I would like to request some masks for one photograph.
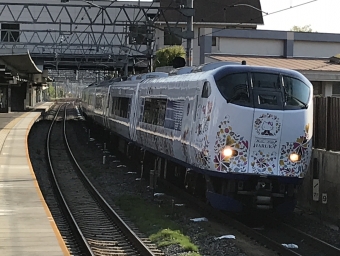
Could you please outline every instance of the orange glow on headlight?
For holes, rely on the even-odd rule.
[[[290,161],[295,162],[297,162],[301,160],[301,155],[300,155],[296,153],[293,153],[289,155],[289,157]]]
[[[221,153],[224,158],[228,158],[233,157],[238,155],[238,151],[233,149],[229,146],[227,146],[223,149],[222,149]]]
[[[233,150],[231,148],[227,147],[228,148],[224,148],[222,152],[223,156],[226,157],[231,157],[233,154]]]

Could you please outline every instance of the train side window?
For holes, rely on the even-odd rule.
[[[202,93],[201,97],[204,98],[208,98],[210,96],[211,92],[211,87],[209,82],[207,81],[205,81],[203,86]]]
[[[113,101],[111,113],[117,116],[123,117],[124,118],[128,118],[129,107],[130,101],[132,99],[125,97],[112,97],[112,103]]]
[[[167,99],[149,98],[145,98],[144,110],[143,117],[143,122],[159,126],[164,126],[165,119],[166,107]]]
[[[223,97],[227,100],[227,102],[239,105],[246,106],[251,106],[250,94],[249,89],[249,84],[248,73],[234,73],[236,74],[231,74],[226,76],[222,78],[217,81],[216,82],[218,88]]]
[[[102,110],[103,104],[103,95],[101,94],[96,94],[95,97],[95,109],[97,109]]]

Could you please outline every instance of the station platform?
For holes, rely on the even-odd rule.
[[[48,110],[53,104],[52,102],[48,102],[39,104],[38,109],[33,109],[27,112],[0,113],[0,255],[41,256],[45,256],[70,255],[64,242],[57,228],[40,190],[29,159],[27,140],[30,128],[43,112]]]

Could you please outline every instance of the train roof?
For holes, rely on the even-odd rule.
[[[212,71],[213,76],[216,80],[228,74],[240,72],[266,72],[279,74],[283,74],[297,78],[304,81],[304,82],[308,84],[310,83],[308,79],[298,71],[288,69],[271,67],[261,66],[238,65],[230,65],[228,66],[223,66]]]
[[[187,66],[180,68],[174,69],[169,72],[169,75],[179,75],[192,73],[203,72],[215,69],[222,66],[229,65],[240,65],[240,63],[224,61],[220,61],[222,62],[214,62],[202,64],[198,66]]]
[[[149,79],[140,82],[141,84],[156,83],[163,83],[181,81],[196,81],[203,80],[207,79],[212,76],[216,80],[217,80],[229,74],[243,72],[260,72],[265,73],[265,72],[277,74],[284,74],[299,79],[305,83],[311,85],[308,79],[300,73],[296,71],[287,69],[271,67],[259,66],[253,66],[236,64],[231,64],[223,65],[222,63],[219,67],[205,71],[188,73],[181,75],[171,75],[167,77],[164,77]]]
[[[310,84],[309,80],[299,72],[292,70],[280,68],[261,66],[250,66],[245,63],[225,62],[214,62],[203,64],[197,67],[184,67],[172,70],[168,73],[162,72],[153,72],[136,75],[129,78],[125,81],[120,77],[109,80],[104,81],[100,83],[94,83],[88,86],[87,89],[95,87],[103,87],[112,85],[114,82],[118,86],[135,86],[139,83],[147,83],[149,82],[154,83],[167,81],[186,80],[190,81],[202,79],[207,79],[207,77],[212,75],[216,81],[217,80],[224,76],[232,73],[243,72],[262,72],[279,73],[283,73],[290,76],[298,78],[308,84]],[[185,78],[181,76],[185,74]]]
[[[211,70],[218,68],[222,66],[231,65],[241,65],[241,63],[233,62],[223,61],[219,61],[221,62],[212,62],[203,64],[192,69],[194,70],[190,71],[193,73],[199,72],[203,72]]]
[[[169,72],[169,76],[175,75],[179,75],[191,73],[192,71],[195,67],[193,66],[187,66],[185,67],[174,69]]]
[[[132,76],[127,79],[132,81],[136,80],[143,80],[149,78],[161,77],[165,77],[169,75],[168,73],[164,72],[151,72],[149,73],[145,73]]]
[[[115,77],[117,78],[113,78],[109,80],[105,80],[97,84],[96,87],[107,87],[111,85],[111,84],[115,82],[119,82],[123,81],[122,77]]]

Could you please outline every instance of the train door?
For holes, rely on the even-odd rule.
[[[183,94],[187,96],[181,102],[182,107],[181,116],[182,116],[181,135],[181,142],[182,160],[186,162],[192,162],[191,152],[192,130],[194,125],[193,122],[195,111],[197,107],[197,88],[201,85],[200,82],[194,81],[183,81],[180,85],[180,90],[178,94],[178,99],[181,99],[183,97],[181,93],[185,90],[187,91]]]
[[[104,127],[109,128],[108,121],[108,116],[110,109],[109,102],[110,104],[110,90],[111,86],[109,86],[108,89],[105,94],[103,108],[103,123]]]
[[[249,172],[258,174],[269,175],[278,175],[280,150],[280,142],[283,118],[283,100],[280,81],[281,79],[279,74],[251,73],[251,79],[253,87],[254,116],[253,120],[252,135],[250,146],[249,161]]]
[[[140,107],[139,100],[139,94],[140,90],[139,87],[139,83],[138,83],[135,90],[131,97],[130,102],[130,110],[129,125],[129,129],[130,139],[133,141],[137,141],[136,127],[138,123],[139,119],[139,105]]]
[[[209,149],[209,155],[212,160],[208,163],[211,169],[221,172],[226,172],[245,173],[248,171],[249,145],[252,134],[252,127],[254,115],[254,109],[252,101],[252,92],[250,82],[250,75],[246,72],[228,74],[216,80],[216,84],[220,93],[213,93],[209,100],[206,108],[202,110],[203,114],[201,119],[211,126],[208,133],[209,138],[208,141],[215,141],[207,146]],[[207,129],[202,124],[201,132],[204,134]],[[205,161],[205,154],[202,154],[201,161]]]
[[[93,89],[90,89],[89,98],[89,112],[90,116],[93,120],[94,117],[94,113],[95,101],[95,96],[96,92],[95,88],[91,88]]]
[[[207,99],[208,97],[206,93],[203,93],[204,81],[199,81],[194,89],[193,94],[192,110],[190,136],[190,160],[193,165],[199,165],[199,167],[207,167],[200,162],[197,162],[198,157],[196,155],[203,151],[200,150],[204,148],[204,138],[203,133],[201,129],[204,121],[201,122],[204,117],[203,109],[207,104],[208,100]]]

